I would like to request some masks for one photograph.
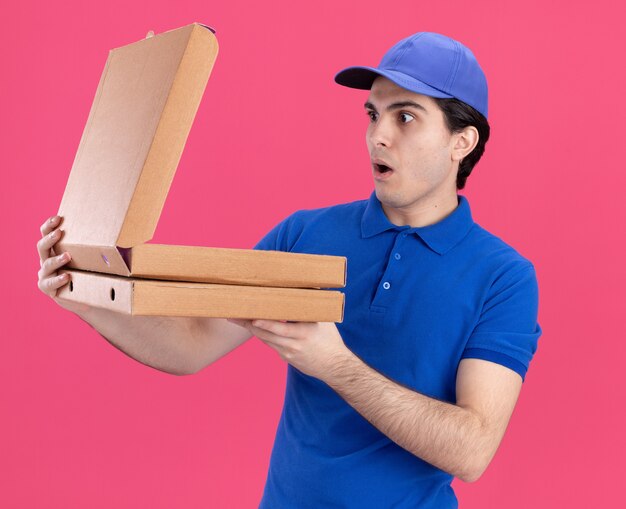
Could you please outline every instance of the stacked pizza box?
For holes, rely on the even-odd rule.
[[[186,316],[236,318],[259,318],[296,321],[343,321],[344,292],[331,289],[344,287],[346,280],[346,257],[272,251],[150,244],[162,209],[218,51],[215,33],[208,27],[195,23],[178,29],[147,37],[139,41],[110,51],[79,146],[60,207],[64,233],[56,251],[69,251],[73,258],[64,271],[71,273],[71,282],[59,291],[58,297],[134,315]]]

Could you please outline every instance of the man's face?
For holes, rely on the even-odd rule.
[[[446,127],[443,113],[431,97],[411,92],[398,86],[382,76],[374,81],[365,107],[370,119],[366,136],[367,145],[370,155],[375,184],[376,194],[391,221],[405,221],[416,212],[431,207],[440,206],[454,198],[456,204],[456,173],[458,165],[452,158],[454,138]]]

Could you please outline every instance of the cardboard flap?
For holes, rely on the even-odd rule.
[[[199,24],[193,24],[153,36],[110,51],[75,158],[58,214],[63,216],[64,237],[59,244],[60,251],[69,246],[127,248],[149,241],[153,235],[190,129],[218,52],[218,43],[212,31]],[[77,268],[107,272],[100,262],[97,267],[81,266]]]

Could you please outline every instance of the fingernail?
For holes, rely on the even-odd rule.
[[[49,223],[52,224],[56,223],[58,220],[58,216],[56,216],[51,218],[50,217]]]
[[[64,273],[59,276],[59,277],[61,280],[65,280],[70,276],[66,273]]]

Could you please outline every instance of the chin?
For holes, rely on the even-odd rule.
[[[402,192],[387,190],[389,189],[381,189],[380,187],[376,187],[375,191],[377,197],[380,202],[390,207],[396,208],[400,208],[404,206],[408,205],[406,196]]]

